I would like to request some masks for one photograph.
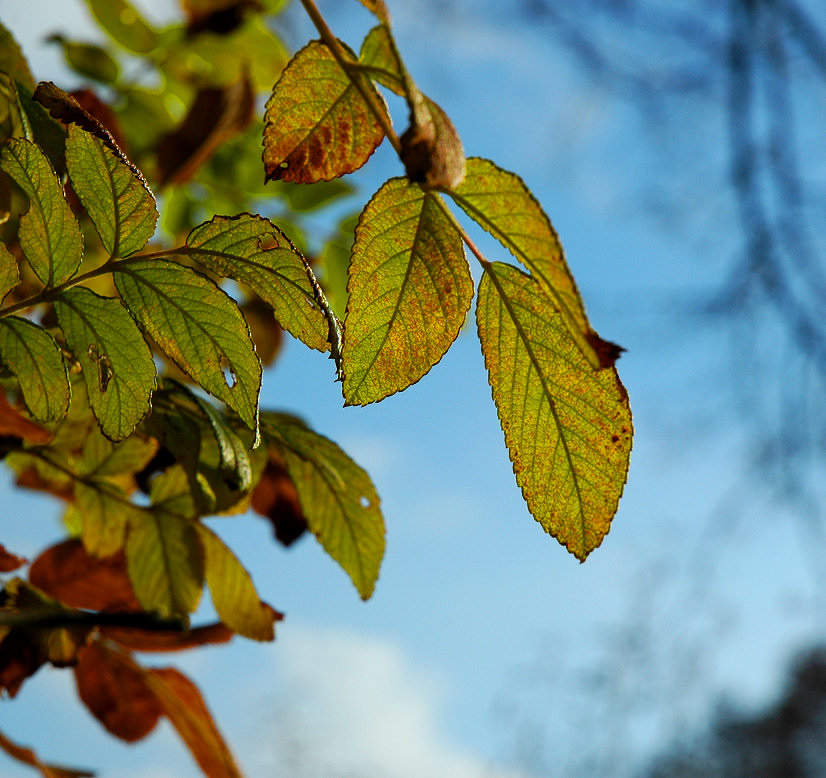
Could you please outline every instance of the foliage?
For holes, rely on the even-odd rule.
[[[443,109],[420,92],[399,56],[384,3],[365,3],[379,21],[356,54],[333,35],[312,0],[301,2],[321,35],[289,59],[269,20],[282,3],[182,0],[183,23],[157,31],[125,0],[86,0],[111,42],[103,47],[54,37],[74,71],[108,88],[67,93],[50,82],[36,84],[9,31],[2,30],[0,190],[4,221],[0,251],[0,452],[21,486],[49,492],[64,503],[67,540],[46,550],[28,567],[28,577],[7,577],[0,595],[0,688],[12,697],[43,663],[73,667],[80,699],[112,734],[129,742],[143,738],[166,715],[207,775],[238,775],[238,770],[196,687],[176,670],[142,668],[133,651],[172,651],[244,637],[271,641],[280,613],[260,599],[248,570],[203,518],[256,510],[271,518],[278,541],[288,544],[309,529],[367,600],[375,589],[386,536],[378,494],[367,473],[340,448],[292,415],[259,409],[262,370],[277,354],[280,329],[334,360],[346,406],[376,402],[417,382],[440,360],[458,336],[473,301],[474,283],[463,247],[467,246],[483,268],[475,314],[489,379],[519,486],[535,519],[581,561],[600,544],[610,527],[626,478],[631,442],[629,401],[613,364],[620,350],[593,332],[552,224],[521,179],[484,159],[466,159],[458,134]],[[405,176],[389,179],[368,202],[355,225],[346,273],[342,259],[350,220],[313,256],[300,217],[351,192],[339,179],[361,167],[386,137],[405,167]],[[500,242],[529,272],[483,257],[449,206],[448,199]],[[398,137],[379,86],[407,102],[411,126]],[[0,747],[48,775],[83,774],[42,764],[32,752],[0,737]],[[220,622],[195,627],[189,622],[207,586]],[[140,58],[160,88],[122,76],[124,54]],[[280,72],[260,123],[253,118],[256,98]],[[27,561],[0,548],[0,571],[18,572]],[[256,160],[262,135],[265,179]]]

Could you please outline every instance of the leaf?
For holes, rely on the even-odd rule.
[[[23,557],[18,556],[10,552],[0,543],[0,573],[6,573],[11,572],[26,564],[28,560]]]
[[[116,82],[119,76],[119,66],[106,49],[94,44],[70,41],[60,34],[54,34],[47,38],[47,42],[57,44],[61,46],[66,63],[78,74],[97,81],[109,84]]]
[[[602,341],[590,327],[580,295],[566,262],[563,249],[549,219],[521,178],[496,166],[492,161],[478,158],[468,159],[466,178],[450,195],[465,212],[494,237],[531,271],[561,313],[564,323],[579,348],[594,368],[611,367],[618,354],[607,341]]]
[[[4,243],[0,240],[0,304],[8,294],[20,281],[17,261]]]
[[[156,385],[156,370],[150,349],[121,303],[115,298],[102,297],[83,287],[76,287],[63,291],[54,301],[54,309],[68,346],[81,366],[90,405],[105,435],[116,442],[131,434],[137,424],[149,411],[151,395]]]
[[[473,284],[460,238],[443,210],[444,206],[436,194],[424,192],[400,177],[386,182],[366,206],[356,229],[348,280],[348,298],[342,359],[343,376],[342,389],[347,405],[364,404],[380,400],[415,383],[440,360],[457,336],[472,300]]]
[[[370,69],[371,78],[400,96],[404,96],[405,92],[404,81],[404,68],[399,58],[395,43],[387,26],[380,24],[369,31],[362,44],[359,60],[363,66]]]
[[[10,405],[5,395],[0,391],[0,436],[9,436],[21,439],[37,445],[43,445],[49,443],[53,436],[52,432],[41,426],[31,421]]]
[[[312,41],[295,55],[283,72],[266,104],[263,157],[267,180],[282,180],[309,183],[336,178],[362,167],[384,137],[383,131],[362,94],[339,65],[326,45],[319,41]],[[365,83],[363,88],[372,90],[377,101],[382,100],[371,84]]]
[[[0,359],[17,378],[24,401],[33,418],[41,422],[55,422],[66,416],[70,401],[70,388],[66,368],[60,348],[48,332],[27,319],[11,316],[0,319]]]
[[[77,481],[75,485],[75,495],[81,519],[81,537],[85,548],[90,555],[97,557],[105,557],[115,553],[123,548],[127,525],[133,517],[139,520],[142,515],[140,509],[130,504],[124,494],[113,485],[98,482],[92,485]]]
[[[152,50],[158,43],[157,34],[148,24],[133,5],[125,0],[86,0],[88,6],[102,28],[118,43],[126,49],[137,54],[145,54]]]
[[[95,475],[99,477],[115,477],[127,474],[134,474],[147,466],[158,450],[158,442],[153,439],[133,435],[118,444],[112,445],[104,457],[95,463],[89,474]]]
[[[79,226],[64,197],[60,182],[46,157],[35,144],[21,138],[10,138],[0,149],[0,166],[20,187],[29,199],[30,208],[20,219],[18,237],[21,248],[36,275],[48,288],[57,285],[73,276],[80,262],[82,251],[82,236]]]
[[[143,738],[153,730],[164,711],[146,677],[146,671],[125,654],[108,648],[98,642],[94,642],[81,649],[78,663],[74,669],[78,694],[84,704],[111,734],[127,742],[134,742]]]
[[[282,457],[275,451],[270,451],[267,464],[252,494],[251,508],[271,521],[276,539],[285,546],[289,546],[302,536],[307,529],[307,522],[303,515],[296,488],[289,476]]]
[[[363,5],[380,19],[384,24],[389,25],[390,19],[389,13],[386,5],[385,0],[359,0]]]
[[[252,430],[258,430],[258,401],[262,372],[246,323],[235,302],[212,281],[187,267],[156,259],[117,263],[113,268],[116,287],[130,311],[162,350],[185,372],[208,392],[231,407]]]
[[[283,232],[266,218],[248,214],[241,214],[234,217],[217,216],[192,230],[187,239],[185,253],[214,273],[245,283],[275,311],[275,316],[281,326],[309,347],[322,351],[328,350],[328,325],[323,312],[319,309],[301,256]]]
[[[129,575],[135,593],[144,610],[158,612],[161,617],[179,616],[183,617],[195,610],[200,599],[204,576],[203,565],[203,553],[196,529],[190,521],[162,510],[147,511],[131,516],[125,548]]]
[[[213,778],[242,778],[230,751],[217,728],[196,686],[177,670],[166,668],[145,670],[146,680],[154,692],[164,712],[185,743],[205,774]]]
[[[632,438],[632,423],[627,394],[614,368],[595,372],[579,351],[563,321],[536,280],[509,265],[495,263],[486,268],[480,285],[477,306],[477,325],[493,394],[518,484],[534,518],[581,561],[599,545],[609,529],[626,481]]]
[[[34,89],[34,80],[30,71],[23,52],[11,33],[4,25],[0,22],[0,71],[10,74],[14,80]]]
[[[272,413],[262,415],[263,431],[268,444],[279,453],[294,484],[308,526],[330,556],[338,562],[353,581],[363,600],[372,595],[385,547],[385,529],[378,496],[368,474],[347,456],[335,443],[316,433],[294,418]]]
[[[4,734],[0,731],[0,748],[11,757],[38,770],[43,778],[94,778],[94,773],[87,771],[48,764],[41,761],[32,749],[18,745],[9,740]]]
[[[144,247],[154,233],[158,217],[154,198],[144,179],[99,139],[75,125],[69,125],[66,149],[66,163],[74,190],[95,225],[104,247],[111,257],[126,257]]]
[[[137,628],[105,627],[100,628],[101,635],[108,640],[113,640],[131,650],[145,652],[163,652],[184,650],[205,645],[219,644],[229,642],[235,634],[223,624],[217,623],[211,625],[190,629],[185,632],[177,631],[155,630],[149,631]]]
[[[216,534],[199,522],[197,527],[205,555],[205,573],[214,606],[222,622],[235,632],[251,639],[262,641],[272,641],[274,637],[273,624],[278,614],[271,608],[260,600],[250,576],[233,553]]]

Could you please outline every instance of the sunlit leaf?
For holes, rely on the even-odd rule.
[[[0,319],[0,359],[17,378],[24,401],[33,418],[41,422],[57,421],[65,416],[69,408],[70,390],[66,368],[59,346],[48,332],[27,319],[11,316]]]
[[[81,537],[85,548],[90,555],[100,557],[108,556],[122,549],[127,525],[133,518],[139,522],[144,519],[141,510],[131,505],[124,494],[113,485],[98,482],[94,486],[83,482],[78,482],[75,486],[75,495],[81,522]]]
[[[150,409],[150,398],[156,384],[156,369],[149,348],[128,313],[118,299],[102,297],[84,287],[74,287],[63,292],[54,300],[54,308],[68,346],[81,366],[90,405],[104,433],[112,440],[120,440],[128,436]]]
[[[359,60],[362,65],[370,69],[371,78],[400,96],[405,95],[403,68],[389,30],[385,25],[378,25],[369,31],[362,44]]]
[[[143,469],[153,457],[159,448],[156,440],[133,435],[118,444],[111,444],[108,440],[109,447],[105,455],[95,462],[88,474],[100,477],[110,477],[134,473]]]
[[[209,279],[187,267],[155,259],[116,264],[113,273],[118,291],[131,312],[162,350],[183,370],[207,391],[233,409],[251,429],[257,430],[258,402],[262,371],[245,321],[235,302]]]
[[[383,23],[390,24],[390,16],[386,5],[385,0],[359,0],[363,5],[380,19]]]
[[[32,749],[13,743],[0,731],[0,747],[6,754],[20,762],[35,768],[43,778],[94,778],[94,773],[88,771],[59,766],[42,762]]]
[[[63,195],[62,187],[44,153],[33,143],[21,138],[11,138],[0,149],[0,168],[9,174],[20,187],[29,199],[29,209],[20,219],[18,238],[22,250],[35,273],[46,286],[54,286],[70,278],[75,272],[80,261],[82,252],[82,237],[79,226]]]
[[[329,348],[327,341],[328,325],[324,315],[317,305],[305,266],[293,245],[280,229],[265,218],[246,214],[233,217],[218,216],[194,229],[187,238],[186,254],[192,257],[208,269],[220,275],[248,284],[258,296],[271,306],[280,325],[311,348],[324,351]]]
[[[96,228],[106,251],[112,256],[125,257],[141,249],[153,235],[158,216],[153,196],[144,180],[100,140],[76,125],[69,125],[66,149],[66,163],[73,187]]]
[[[626,392],[613,368],[596,372],[579,351],[563,321],[536,280],[509,265],[494,263],[486,269],[480,284],[477,308],[477,325],[494,398],[518,483],[534,518],[581,561],[597,546],[608,532],[626,481],[632,438],[632,421]]]
[[[268,412],[263,417],[263,430],[267,443],[279,453],[294,484],[308,526],[330,556],[337,561],[351,578],[363,599],[368,599],[372,595],[385,547],[385,529],[378,496],[368,474],[343,452],[335,443],[316,433],[294,418]]]
[[[144,54],[154,49],[158,42],[156,33],[143,18],[134,5],[126,0],[86,0],[87,4],[103,29],[118,43],[126,49],[137,54]]]
[[[579,348],[594,368],[610,366],[618,354],[590,328],[582,300],[566,262],[561,243],[548,218],[521,178],[500,168],[488,160],[472,157],[468,161],[465,181],[449,195],[481,226],[498,240],[521,262],[526,266],[550,296]]]
[[[0,241],[0,303],[4,299],[13,288],[18,284],[20,279],[17,262],[15,258],[2,241]]]
[[[360,168],[383,139],[383,131],[362,95],[338,64],[327,46],[314,40],[297,53],[283,72],[266,105],[263,155],[267,180],[279,179],[304,183],[333,179]],[[365,83],[364,89],[373,89],[372,85]]]
[[[256,640],[269,641],[274,639],[273,623],[278,616],[271,608],[260,600],[250,576],[233,553],[218,536],[205,526],[199,523],[198,532],[205,552],[205,572],[213,603],[222,622],[232,630],[246,637]]]
[[[8,73],[17,81],[32,89],[35,83],[25,58],[20,47],[9,30],[0,22],[0,72]]]
[[[358,224],[349,272],[347,309],[342,366],[344,375],[342,387],[347,405],[364,404],[379,400],[416,382],[438,362],[456,338],[472,300],[473,285],[460,238],[453,228],[437,195],[429,193],[399,177],[386,182],[367,205]]]

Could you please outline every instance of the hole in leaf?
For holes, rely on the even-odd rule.
[[[98,367],[98,374],[100,389],[101,393],[105,393],[114,374],[112,364],[110,358],[104,354],[99,357],[97,361]]]
[[[359,503],[363,509],[367,509],[370,507],[371,503],[370,499],[367,496],[363,495],[359,498]]]
[[[98,358],[98,346],[94,343],[90,343],[87,349],[87,354],[90,359],[95,360]]]
[[[237,383],[237,377],[228,360],[224,357],[222,357],[220,363],[220,367],[227,385],[230,389],[234,388]]]

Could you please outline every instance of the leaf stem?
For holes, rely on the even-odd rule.
[[[483,269],[487,270],[491,266],[491,262],[486,258],[467,233],[464,228],[444,201],[440,194],[436,193],[436,201],[443,212],[451,223],[453,227],[460,236],[471,252],[479,262]]]

